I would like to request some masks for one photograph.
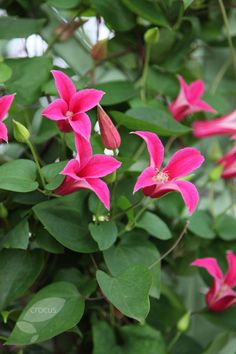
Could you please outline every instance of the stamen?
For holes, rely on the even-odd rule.
[[[167,173],[165,172],[157,172],[157,173],[153,178],[154,181],[157,182],[165,183],[166,182],[169,180],[169,177]]]
[[[70,111],[67,111],[65,115],[67,115],[65,116],[69,118],[67,119],[71,119],[73,117],[74,113]]]

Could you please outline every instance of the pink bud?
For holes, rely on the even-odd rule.
[[[100,105],[98,105],[98,119],[101,135],[102,142],[105,148],[112,150],[118,149],[121,143],[121,139],[118,131],[113,123],[109,117]]]

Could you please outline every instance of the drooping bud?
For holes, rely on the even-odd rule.
[[[121,143],[121,139],[119,133],[117,129],[109,117],[100,105],[98,105],[98,119],[101,135],[102,142],[105,148],[112,150],[118,149]]]
[[[159,37],[160,35],[158,27],[154,27],[149,29],[145,32],[144,37],[144,39],[147,44],[155,44],[159,41]]]
[[[16,141],[21,143],[25,143],[29,140],[30,136],[30,133],[28,129],[22,124],[14,120],[13,121],[13,131],[14,137]]]
[[[177,324],[177,327],[178,331],[183,332],[187,331],[187,328],[188,330],[190,324],[191,316],[190,312],[188,312],[184,314],[180,319]]]
[[[107,39],[106,39],[98,41],[92,48],[91,51],[91,55],[94,60],[101,61],[107,58]]]

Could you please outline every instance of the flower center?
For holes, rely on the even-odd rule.
[[[217,300],[229,290],[231,289],[227,284],[223,284],[219,290],[215,297],[216,299]]]
[[[73,112],[69,111],[67,111],[65,115],[68,119],[72,119],[72,118],[74,114]]]
[[[169,177],[167,173],[165,172],[158,172],[158,170],[156,174],[153,178],[153,179],[155,182],[159,182],[163,183],[168,181],[169,179]]]

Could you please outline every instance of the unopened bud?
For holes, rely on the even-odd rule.
[[[177,327],[178,331],[183,332],[187,331],[188,328],[190,324],[191,315],[190,312],[188,312],[184,314],[185,315],[181,317],[177,324]]]
[[[219,180],[221,177],[221,175],[224,169],[224,167],[221,163],[221,165],[219,165],[215,167],[210,171],[208,175],[209,179],[210,180],[214,182]]]
[[[2,219],[6,219],[8,215],[8,211],[2,202],[1,204],[0,202],[0,218]]]
[[[106,39],[98,41],[92,48],[91,51],[91,55],[93,59],[99,61],[103,60],[107,58],[107,41]]]
[[[118,149],[121,143],[121,139],[119,133],[117,129],[109,117],[100,105],[98,105],[98,119],[100,130],[102,142],[105,148],[112,150]]]
[[[22,124],[14,120],[13,121],[13,131],[14,137],[16,141],[21,143],[25,143],[29,140],[30,136],[30,133],[26,127]]]
[[[155,28],[152,28],[146,31],[144,35],[144,39],[147,44],[154,44],[158,43],[160,35],[158,27],[153,27]]]

